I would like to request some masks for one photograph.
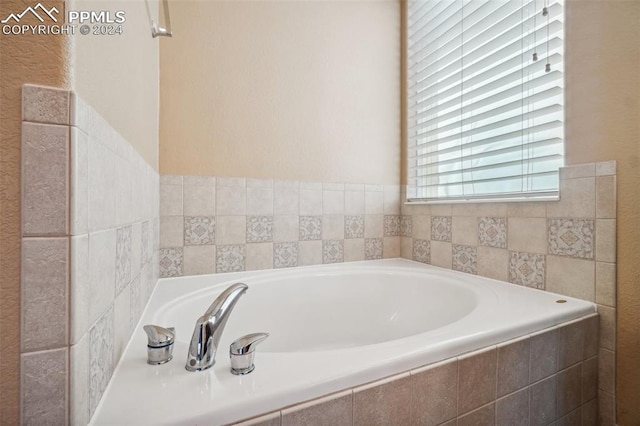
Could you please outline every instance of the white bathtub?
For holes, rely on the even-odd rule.
[[[160,281],[91,422],[96,425],[117,424],[207,424],[226,424],[459,355],[594,313],[594,304],[579,300],[404,260],[382,260],[277,270],[166,279]],[[250,288],[236,305],[224,332],[214,368],[197,374],[184,369],[188,345],[195,322],[219,293],[234,282],[245,282]],[[245,376],[231,375],[227,345],[240,335],[259,331],[269,332],[271,336],[257,347],[254,372]],[[177,337],[172,362],[159,366],[146,365],[146,336],[140,327],[148,323],[176,327]]]

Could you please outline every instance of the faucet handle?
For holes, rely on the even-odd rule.
[[[229,351],[231,363],[231,372],[236,375],[242,375],[247,374],[253,371],[255,367],[253,362],[255,354],[255,346],[259,343],[266,339],[270,335],[267,333],[253,333],[241,337],[234,341],[230,346]]]
[[[175,339],[175,327],[165,328],[160,326],[154,325],[145,325],[143,328],[146,333],[148,337],[148,346],[153,347],[160,347],[168,345],[173,343]]]
[[[145,325],[143,328],[148,337],[147,353],[148,355],[147,363],[151,365],[156,365],[163,364],[170,361],[172,358],[172,352],[175,339],[175,328],[166,328],[155,325]]]

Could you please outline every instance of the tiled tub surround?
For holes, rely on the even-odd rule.
[[[286,426],[301,425],[360,425],[364,426],[385,425],[461,426],[568,425],[597,426],[598,362],[598,316],[593,315],[529,335],[378,381],[287,408],[243,422],[238,425]]]
[[[615,410],[615,361],[616,261],[616,172],[615,161],[563,167],[560,174],[560,200],[544,202],[461,204],[402,204],[401,257],[425,263],[571,296],[597,303],[600,323],[598,383],[599,425],[613,425]]]
[[[393,185],[335,184],[259,179],[161,175],[160,272],[162,277],[166,277],[289,267],[400,257],[400,186]]]
[[[86,424],[93,413],[158,278],[159,212],[159,177],[157,172],[97,113],[72,92],[35,86],[23,86],[23,238],[22,307],[22,424]]]

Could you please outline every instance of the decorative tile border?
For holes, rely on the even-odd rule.
[[[162,238],[161,242],[162,254],[159,263],[161,277],[286,267],[338,262],[381,259],[398,256],[400,249],[400,235],[412,235],[412,218],[400,215],[399,195],[401,187],[394,185],[378,185],[300,182],[265,179],[161,175],[160,200]],[[228,251],[230,246],[236,247],[232,260]],[[210,212],[215,214],[200,216],[191,214],[204,214]],[[143,228],[142,239],[148,238]],[[244,252],[244,261],[238,256]],[[199,250],[195,247],[212,247]]]

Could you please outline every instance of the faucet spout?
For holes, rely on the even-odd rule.
[[[197,320],[190,344],[187,360],[185,367],[188,371],[200,371],[205,370],[211,367],[215,364],[215,358],[220,339],[230,314],[240,297],[245,293],[248,287],[245,283],[236,283],[227,288],[223,293],[218,296],[204,314]]]

